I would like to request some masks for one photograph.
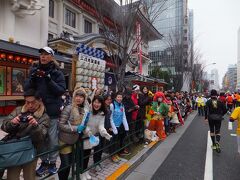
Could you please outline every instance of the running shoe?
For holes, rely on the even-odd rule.
[[[111,160],[116,163],[119,162],[119,161],[116,155],[115,155],[111,157]]]
[[[56,174],[58,170],[55,163],[51,163],[50,165],[49,163],[48,169],[48,173],[51,175]]]
[[[40,166],[36,171],[36,175],[40,177],[41,177],[48,173],[48,167],[47,163],[43,162],[42,162]]]
[[[218,143],[216,143],[216,151],[217,153],[221,153],[220,144]]]
[[[214,144],[211,146],[212,150],[216,150],[216,145]]]
[[[129,155],[131,153],[126,149],[124,149],[120,154],[120,155],[125,156],[125,155]]]

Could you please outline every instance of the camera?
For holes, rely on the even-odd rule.
[[[31,115],[31,113],[27,112],[23,113],[21,113],[20,117],[19,115],[20,122],[21,122],[25,123],[29,121],[28,118],[29,115]]]
[[[44,77],[46,73],[45,71],[38,69],[31,75],[34,77]]]

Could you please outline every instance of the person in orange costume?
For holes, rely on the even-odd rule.
[[[168,114],[169,108],[167,104],[165,102],[165,97],[163,93],[161,92],[157,92],[154,97],[154,101],[152,105],[152,108],[149,113],[150,114],[152,115],[152,118],[149,124],[148,129],[152,131],[156,131],[156,133],[160,139],[160,140],[164,140],[166,137],[166,135],[164,125],[164,119]]]

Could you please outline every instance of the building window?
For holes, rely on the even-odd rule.
[[[48,40],[50,40],[54,38],[53,34],[48,33]]]
[[[49,0],[49,17],[54,18],[54,0]]]
[[[99,34],[104,34],[104,30],[101,28],[99,28]]]
[[[76,27],[76,14],[68,9],[66,9],[65,14],[65,24],[66,24],[74,28]]]
[[[87,33],[92,33],[92,23],[87,20],[84,20],[84,32]]]

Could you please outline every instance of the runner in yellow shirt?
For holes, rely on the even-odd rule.
[[[236,133],[237,135],[238,150],[239,155],[240,153],[240,107],[237,107],[237,109],[236,107],[230,117],[230,121],[233,122],[234,122],[236,119],[238,124]]]

